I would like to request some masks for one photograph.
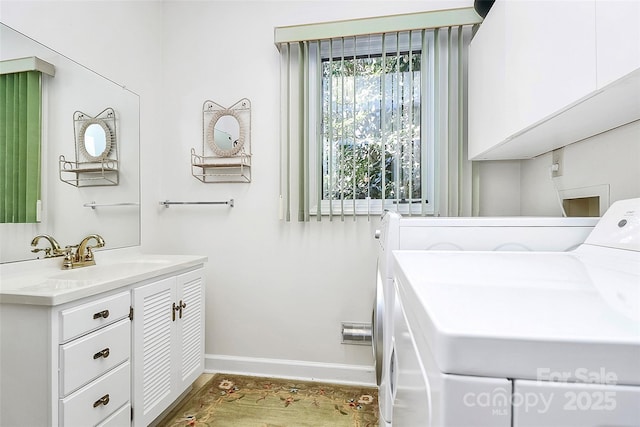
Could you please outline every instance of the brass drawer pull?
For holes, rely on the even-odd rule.
[[[176,318],[175,314],[178,309],[176,306],[175,301],[172,305],[172,321],[175,321],[176,319]]]
[[[93,315],[93,319],[98,319],[103,318],[105,319],[109,317],[109,310],[104,310],[99,312],[98,312]]]
[[[109,402],[110,399],[109,394],[107,394],[105,395],[96,401],[94,402],[93,407],[95,408],[101,405],[102,405],[106,406]]]
[[[181,300],[178,307],[179,307],[179,317],[181,320],[183,312],[183,308],[186,308],[186,303],[185,303]]]
[[[106,358],[108,357],[110,353],[110,349],[108,348],[106,348],[98,352],[93,355],[93,359]]]

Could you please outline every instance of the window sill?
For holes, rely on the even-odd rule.
[[[382,200],[375,200],[368,202],[364,200],[356,200],[354,213],[354,204],[353,200],[345,200],[343,201],[323,201],[321,205],[320,216],[375,216],[380,215],[385,211],[394,211],[404,215],[410,216],[412,215],[417,216],[421,215],[426,216],[433,216],[434,212],[433,207],[428,203],[424,206],[419,202],[406,203],[386,200],[383,209]],[[318,206],[315,205],[310,208],[310,216],[318,216]]]

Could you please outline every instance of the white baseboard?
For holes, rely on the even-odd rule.
[[[284,378],[355,385],[375,386],[375,373],[374,366],[337,364],[292,360],[257,358],[205,354],[205,373],[223,373]]]

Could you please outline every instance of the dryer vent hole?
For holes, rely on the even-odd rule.
[[[591,196],[593,197],[588,197],[565,199],[561,200],[567,217],[600,217],[600,196]]]

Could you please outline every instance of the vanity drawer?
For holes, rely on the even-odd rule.
[[[131,324],[129,319],[125,318],[111,325],[60,346],[60,396],[65,396],[103,374],[110,369],[129,359],[130,355],[130,348]]]
[[[60,425],[67,427],[76,426],[80,427],[93,426],[105,420],[130,401],[130,365],[127,361],[93,382],[65,398],[60,400],[59,409]]]
[[[95,427],[116,427],[131,426],[131,407],[130,403],[127,403],[110,416],[105,420]]]
[[[113,323],[121,319],[129,316],[130,306],[130,292],[123,292],[112,296],[107,297],[71,308],[64,310],[60,312],[60,330],[61,344],[75,337],[79,336],[103,326]]]

